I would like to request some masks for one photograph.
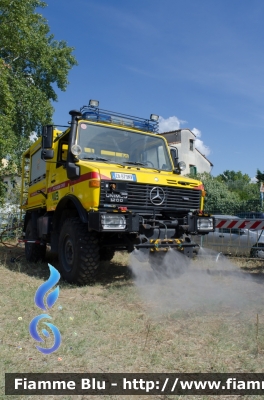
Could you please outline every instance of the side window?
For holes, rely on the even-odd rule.
[[[67,162],[68,148],[68,140],[69,134],[67,134],[60,139],[58,146],[58,152],[57,163],[56,168],[58,168],[65,164],[66,160]]]
[[[159,146],[158,149],[158,154],[159,168],[166,169],[168,169],[171,168],[167,165],[164,152],[162,146]]]
[[[189,140],[190,147],[190,151],[193,151],[194,149],[194,140],[192,139]]]
[[[61,148],[61,161],[67,161],[68,145],[68,143],[62,143]]]

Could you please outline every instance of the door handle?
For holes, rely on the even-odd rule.
[[[224,236],[223,235],[219,235],[220,238],[224,238]]]
[[[55,178],[54,180],[51,180],[51,184],[52,183],[56,182]]]

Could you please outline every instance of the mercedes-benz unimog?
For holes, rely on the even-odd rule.
[[[35,262],[39,259],[44,258],[47,244],[51,247],[51,251],[58,254],[61,276],[69,282],[80,284],[87,284],[95,280],[101,260],[111,260],[117,250],[131,251],[145,249],[153,256],[159,253],[164,253],[170,248],[178,250],[187,256],[192,257],[197,245],[191,241],[189,234],[206,234],[214,230],[214,219],[203,212],[205,191],[202,182],[180,175],[185,163],[178,160],[176,151],[170,150],[165,139],[158,134],[158,116],[153,114],[147,119],[101,110],[97,101],[91,99],[89,106],[85,106],[79,111],[70,111],[71,122],[62,130],[53,125],[44,126],[42,136],[23,154],[23,166],[21,206],[25,212],[24,229],[26,260]]]

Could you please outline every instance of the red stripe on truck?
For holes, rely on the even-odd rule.
[[[83,175],[78,179],[74,181],[67,180],[59,184],[52,186],[48,188],[48,193],[50,193],[59,190],[68,186],[68,185],[72,186],[79,183],[93,179],[96,179],[101,180],[101,179],[105,180],[109,180],[112,179],[108,177],[97,172],[90,172]]]

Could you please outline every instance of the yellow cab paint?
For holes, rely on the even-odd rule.
[[[63,165],[59,165],[56,161],[58,156],[58,140],[55,141],[58,136],[64,136],[63,132],[55,129],[54,134],[55,142],[53,146],[54,152],[54,158],[50,161],[45,161],[41,160],[41,137],[24,154],[24,158],[28,158],[32,161],[34,155],[37,154],[37,167],[41,162],[45,164],[45,173],[34,181],[29,181],[27,204],[21,205],[24,210],[40,207],[46,207],[48,211],[54,211],[57,205],[62,198],[69,194],[76,196],[87,211],[98,208],[100,197],[100,187],[90,187],[89,182],[92,180],[111,179],[111,173],[115,172],[124,173],[132,173],[136,175],[136,182],[146,184],[154,184],[162,186],[183,187],[186,189],[192,189],[203,190],[202,182],[183,176],[175,174],[171,171],[157,171],[151,168],[144,168],[136,166],[121,166],[117,164],[106,164],[99,161],[94,162],[79,160],[76,164],[80,166],[81,171],[80,178],[75,181],[70,181],[67,177],[66,170]],[[111,127],[137,132],[139,131],[128,127],[123,128],[119,126],[111,125]],[[204,206],[204,197],[201,195],[201,200],[200,209],[202,210]],[[85,121],[86,124],[94,125],[96,123]],[[105,127],[106,124],[97,124]],[[147,135],[153,135],[149,133],[144,133]]]

